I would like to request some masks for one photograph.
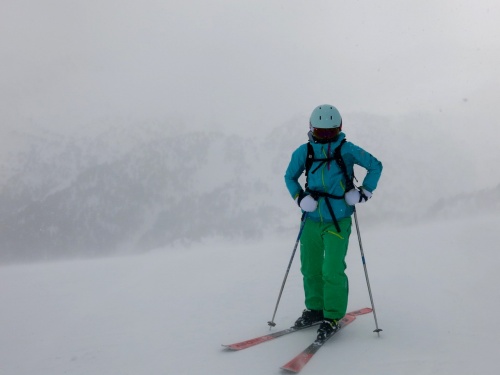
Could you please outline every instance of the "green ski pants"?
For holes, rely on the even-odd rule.
[[[305,296],[305,304],[307,309],[318,310],[323,310],[325,318],[335,319],[339,320],[346,314],[349,288],[347,275],[345,273],[346,266],[345,259],[347,252],[352,221],[350,217],[338,221],[342,232],[337,232],[333,223],[322,223],[307,219],[300,239],[301,267]]]

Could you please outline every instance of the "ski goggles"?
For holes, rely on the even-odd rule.
[[[339,133],[340,129],[338,127],[336,128],[329,128],[325,129],[321,128],[317,128],[311,127],[311,130],[314,137],[321,140],[332,139],[336,137]]]

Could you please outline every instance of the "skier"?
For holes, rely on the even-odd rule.
[[[382,164],[374,156],[352,143],[345,140],[345,135],[342,131],[342,119],[340,113],[334,106],[326,104],[315,108],[310,117],[309,142],[298,147],[293,153],[285,175],[285,183],[292,197],[299,206],[307,215],[300,241],[301,265],[306,308],[296,321],[295,326],[300,327],[320,323],[317,340],[323,340],[339,329],[338,321],[346,314],[348,297],[348,280],[345,273],[346,265],[345,260],[351,228],[351,217],[356,203],[363,203],[372,197],[382,172]],[[354,163],[368,170],[361,187],[356,188],[352,182],[354,175],[353,167]],[[305,170],[307,179],[304,190],[298,180]]]

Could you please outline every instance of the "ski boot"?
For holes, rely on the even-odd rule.
[[[340,329],[340,326],[338,325],[338,321],[333,319],[324,319],[320,325],[317,332],[317,340],[315,341],[321,342],[326,341],[329,337]]]
[[[297,319],[293,327],[298,328],[300,328],[313,325],[313,324],[321,322],[324,319],[322,310],[311,310],[305,309],[302,314],[302,316]]]

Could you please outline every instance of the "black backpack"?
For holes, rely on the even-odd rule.
[[[335,149],[332,157],[324,158],[314,158],[314,151],[312,146],[310,142],[307,143],[307,154],[305,166],[306,186],[307,190],[307,181],[310,170],[314,162],[321,162],[311,173],[315,173],[323,164],[335,161],[342,172],[346,181],[346,192],[354,188],[353,178],[348,175],[347,168],[341,154],[341,149],[343,145],[346,141],[345,137]]]
[[[324,158],[315,158],[313,148],[310,142],[307,143],[307,154],[305,166],[306,185],[305,183],[306,191],[317,201],[320,197],[324,197],[328,209],[338,232],[341,232],[339,225],[330,202],[330,199],[344,199],[344,195],[338,196],[323,192],[313,191],[308,188],[308,179],[309,173],[314,173],[323,165],[332,161],[335,161],[343,174],[346,182],[346,186],[345,190],[348,191],[355,188],[353,180],[348,174],[346,165],[341,154],[341,149],[346,140],[347,139],[343,139],[340,144],[335,149],[332,157]],[[310,171],[314,162],[320,162],[318,166],[314,170]]]

